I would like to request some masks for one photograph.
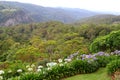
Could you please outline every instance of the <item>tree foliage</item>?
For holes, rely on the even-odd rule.
[[[114,31],[109,34],[105,36],[99,37],[94,40],[90,46],[90,50],[93,52],[104,51],[110,51],[119,50],[120,48],[120,30],[116,31]]]
[[[15,59],[14,56],[18,56],[16,58],[19,58],[15,60],[19,60],[26,61],[21,59],[23,58],[22,56],[20,59],[20,55],[18,55],[18,51],[23,51],[24,53],[32,55],[27,51],[25,51],[29,48],[33,48],[29,51],[33,51],[33,55],[40,54],[40,56],[39,60],[42,60],[46,58],[50,60],[51,59],[57,59],[62,57],[67,56],[76,52],[79,51],[80,54],[87,53],[89,53],[89,46],[92,41],[97,37],[99,36],[104,36],[110,33],[111,31],[118,30],[120,29],[120,25],[118,24],[114,25],[100,24],[102,25],[90,24],[84,24],[80,25],[70,24],[66,24],[59,22],[55,21],[51,21],[49,22],[39,23],[35,23],[23,25],[24,24],[8,27],[0,27],[0,61],[13,60]],[[106,50],[106,48],[102,47],[100,49],[99,46],[92,46],[94,47],[91,49],[97,50],[99,48],[99,50]],[[101,37],[101,40],[97,39],[95,40],[98,41],[99,41],[100,45],[106,44],[107,43],[102,41],[106,38],[103,38]],[[114,43],[114,47],[118,42]],[[37,53],[34,49],[37,49],[38,51]],[[25,59],[29,58],[28,57],[27,55]],[[108,50],[108,46],[110,45],[106,45]],[[115,37],[114,41],[116,39]],[[94,44],[95,42],[95,41],[93,42]],[[93,48],[96,47],[98,48],[96,49],[97,48]],[[25,47],[26,49],[26,50],[24,49]],[[111,48],[109,48],[109,49],[113,49]],[[35,61],[34,58],[33,61]],[[37,58],[36,55],[35,57]]]

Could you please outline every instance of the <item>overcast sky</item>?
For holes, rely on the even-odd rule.
[[[74,8],[78,8],[90,10],[97,11],[105,11],[116,12],[120,12],[120,0],[1,0],[4,1],[16,1],[20,2],[29,3],[35,4],[47,7],[65,7]]]

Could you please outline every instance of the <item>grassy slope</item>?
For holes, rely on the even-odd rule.
[[[106,68],[102,68],[97,71],[97,72],[89,74],[82,74],[71,77],[64,79],[65,80],[110,80],[110,78],[111,77],[107,76],[107,73]]]

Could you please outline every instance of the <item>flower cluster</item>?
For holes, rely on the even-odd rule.
[[[78,52],[72,54],[67,57],[67,59],[73,59],[75,57],[79,54],[79,50]]]
[[[24,70],[21,69],[18,69],[17,72],[20,73]]]
[[[49,62],[51,63],[47,63],[46,66],[48,67],[52,67],[58,64],[55,62]]]
[[[111,56],[107,53],[103,52],[99,52],[93,55],[97,56]]]
[[[37,72],[38,72],[42,71],[43,67],[44,66],[39,65],[37,68]]]
[[[113,52],[111,52],[111,55],[120,55],[120,50],[116,50]]]
[[[4,74],[5,72],[2,70],[0,70],[0,75]]]
[[[78,70],[77,69],[77,68],[81,69],[79,70],[84,72],[81,73],[87,73],[95,71],[100,67],[105,67],[111,60],[116,59],[118,59],[115,57],[120,57],[115,55],[120,55],[120,51],[118,50],[115,51],[109,54],[104,52],[100,52],[93,54],[83,54],[78,56],[78,52],[73,54],[72,54],[66,58],[64,59],[59,59],[55,62],[50,62],[46,64],[46,67],[44,67],[41,65],[36,66],[35,64],[28,65],[24,66],[26,68],[19,68],[15,71],[20,75],[16,75],[20,77],[22,76],[19,76],[25,73],[26,74],[31,74],[31,77],[35,72],[35,75],[40,74],[43,78],[46,74],[47,77],[49,75],[50,79],[52,74],[53,75],[54,72],[55,76],[53,77],[56,77],[56,73],[58,72],[58,76],[60,76],[61,74],[62,77],[68,73],[71,75],[75,75],[71,73],[75,71],[73,70],[76,70],[75,74],[76,74]],[[4,79],[3,78],[3,74],[6,73],[2,70],[0,70],[0,80]],[[6,72],[8,73],[15,73],[13,69],[12,71],[11,69]],[[66,72],[64,74],[64,71],[68,71]],[[77,60],[74,60],[75,59]]]

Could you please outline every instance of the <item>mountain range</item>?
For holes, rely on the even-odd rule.
[[[14,2],[6,1],[0,1],[0,26],[13,26],[18,24],[31,23],[45,22],[52,21],[59,21],[65,23],[69,23],[84,24],[82,23],[86,24],[90,23],[95,24],[102,24],[119,23],[120,21],[120,16],[116,15],[107,14],[96,12],[91,11],[77,8],[59,8],[45,7],[37,5],[25,3]]]
[[[40,22],[53,21],[59,21],[65,23],[69,23],[74,22],[81,19],[88,17],[93,16],[97,14],[98,14],[98,13],[82,9],[74,8],[59,8],[43,7],[38,5],[30,4],[15,2],[4,1],[0,1],[0,26],[7,26],[16,25],[22,23]]]

